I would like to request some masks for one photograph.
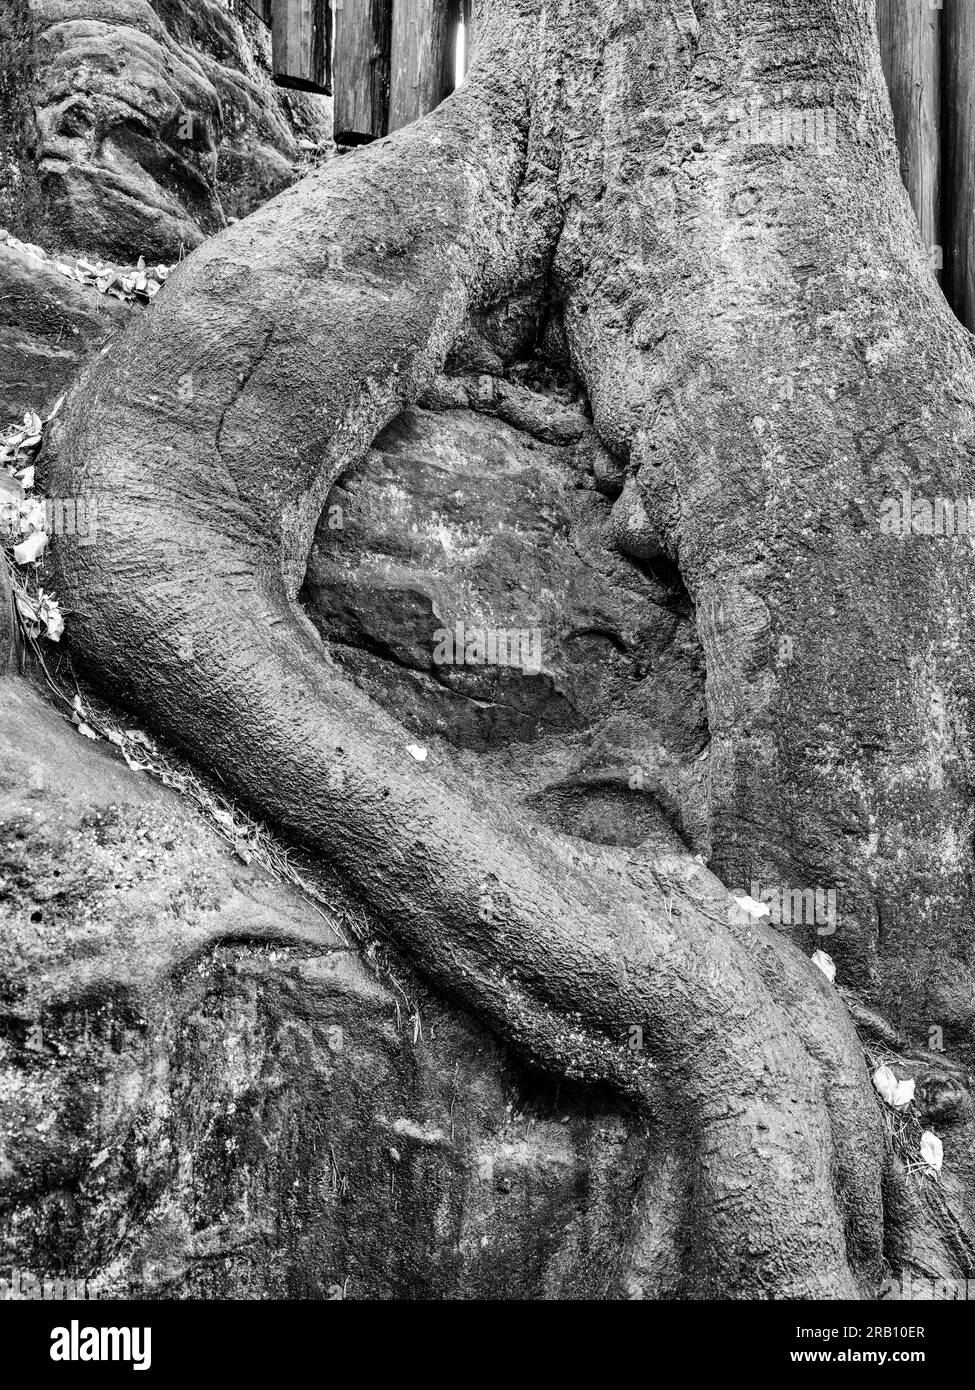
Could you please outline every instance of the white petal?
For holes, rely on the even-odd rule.
[[[886,1066],[881,1066],[873,1075],[872,1079],[874,1087],[880,1095],[888,1104],[892,1104],[897,1087],[897,1079],[891,1069]]]
[[[766,916],[770,916],[770,909],[769,905],[758,901],[748,895],[744,897],[735,897],[734,900],[747,914],[755,918],[761,918]]]
[[[891,1103],[894,1108],[904,1108],[915,1100],[915,1080],[911,1078],[897,1083]]]
[[[944,1156],[943,1145],[939,1137],[930,1131],[926,1131],[922,1134],[920,1146],[920,1154],[923,1161],[936,1172],[941,1172]]]
[[[836,972],[836,967],[835,963],[828,953],[818,949],[812,956],[811,960],[824,974],[831,983],[835,982]]]
[[[37,560],[48,544],[48,536],[45,532],[35,531],[22,542],[14,547],[13,554],[15,562],[19,565],[31,563]]]
[[[27,595],[19,592],[16,595],[16,601],[17,607],[22,617],[29,622],[38,622],[39,620],[36,607]]]

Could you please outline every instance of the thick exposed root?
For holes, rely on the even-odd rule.
[[[715,880],[691,881],[633,855],[589,849],[492,804],[450,766],[411,758],[403,730],[340,674],[293,600],[327,489],[391,418],[432,384],[466,315],[538,275],[553,231],[535,203],[530,236],[521,201],[528,139],[520,87],[475,80],[431,119],[307,180],[193,256],[149,312],[88,372],[62,411],[45,465],[48,491],[97,504],[97,545],[57,544],[58,579],[84,669],[275,823],[332,863],[434,982],[480,1015],[536,1065],[579,1079],[608,1083],[680,1134],[690,1222],[682,1289],[686,1296],[852,1297],[878,1273],[882,1144],[860,1050],[838,998],[796,950],[755,928],[729,925],[728,896]],[[626,1048],[631,1026],[644,1028],[646,1052]]]

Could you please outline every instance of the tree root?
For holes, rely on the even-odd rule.
[[[607,1083],[681,1138],[680,1164],[690,1218],[680,1289],[683,1297],[845,1297],[869,1290],[881,1271],[883,1138],[861,1051],[839,997],[795,947],[757,926],[734,924],[727,891],[692,860],[665,865],[569,840],[487,800],[445,760],[411,758],[403,730],[340,674],[294,601],[315,527],[331,482],[366,451],[378,431],[433,383],[466,316],[539,276],[557,229],[523,205],[528,133],[519,78],[477,77],[430,119],[314,175],[190,257],[150,310],[84,375],[60,414],[43,465],[49,492],[97,503],[98,544],[84,548],[65,536],[54,549],[63,601],[75,611],[70,634],[88,673],[282,829],[329,860],[434,983],[474,1011],[536,1066],[583,1081]],[[644,1052],[627,1047],[632,1026],[643,1028]]]

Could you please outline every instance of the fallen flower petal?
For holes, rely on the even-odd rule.
[[[18,610],[25,621],[38,623],[38,615],[35,607],[27,595],[20,592],[16,593],[16,602]]]
[[[905,1108],[914,1101],[916,1084],[914,1078],[898,1081],[892,1102],[893,1107],[899,1109]]]
[[[881,1066],[874,1074],[872,1079],[875,1088],[886,1103],[895,1109],[904,1109],[915,1100],[915,1084],[913,1077],[899,1081],[889,1066]]]
[[[13,549],[13,555],[15,562],[19,565],[24,565],[37,561],[44,551],[48,543],[48,535],[42,531],[35,531]]]
[[[886,1066],[882,1066],[873,1074],[872,1081],[874,1086],[878,1093],[888,1104],[892,1103],[897,1086],[897,1079],[891,1069]]]
[[[770,906],[747,895],[743,897],[734,897],[734,901],[745,913],[754,918],[759,919],[770,915]]]
[[[936,1172],[941,1172],[944,1156],[943,1144],[939,1137],[930,1131],[926,1131],[921,1135],[920,1150],[920,1156],[927,1165]]]
[[[828,953],[818,949],[811,957],[812,963],[817,966],[831,983],[835,982],[836,972],[836,967],[835,963]]]

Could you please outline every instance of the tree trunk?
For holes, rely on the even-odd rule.
[[[57,545],[58,578],[84,668],[282,829],[328,859],[435,982],[478,1013],[537,1066],[617,1089],[674,1139],[688,1224],[681,1296],[840,1297],[875,1290],[884,1255],[883,1177],[893,1171],[860,1046],[838,993],[786,936],[736,914],[725,884],[835,888],[842,908],[831,948],[848,982],[919,1030],[934,947],[960,951],[957,925],[971,910],[970,714],[973,559],[965,548],[891,538],[880,526],[888,496],[974,494],[971,346],[937,291],[898,175],[870,0],[774,7],[709,0],[548,6],[543,26],[536,0],[508,0],[476,10],[476,57],[465,85],[428,118],[318,172],[192,255],[146,315],[85,376],[57,418],[45,464],[50,491],[98,503],[98,546]],[[708,754],[696,776],[707,805],[711,874],[688,852],[667,859],[596,846],[539,826],[524,806],[498,804],[444,751],[417,761],[402,727],[341,674],[295,600],[322,505],[334,480],[364,455],[378,431],[434,382],[470,318],[532,294],[567,343],[601,439],[623,478],[610,527],[621,555],[686,587],[707,661]],[[798,111],[779,87],[783,53],[825,93]],[[645,1030],[646,1052],[627,1049],[631,1026]],[[775,121],[745,116],[754,97]]]

